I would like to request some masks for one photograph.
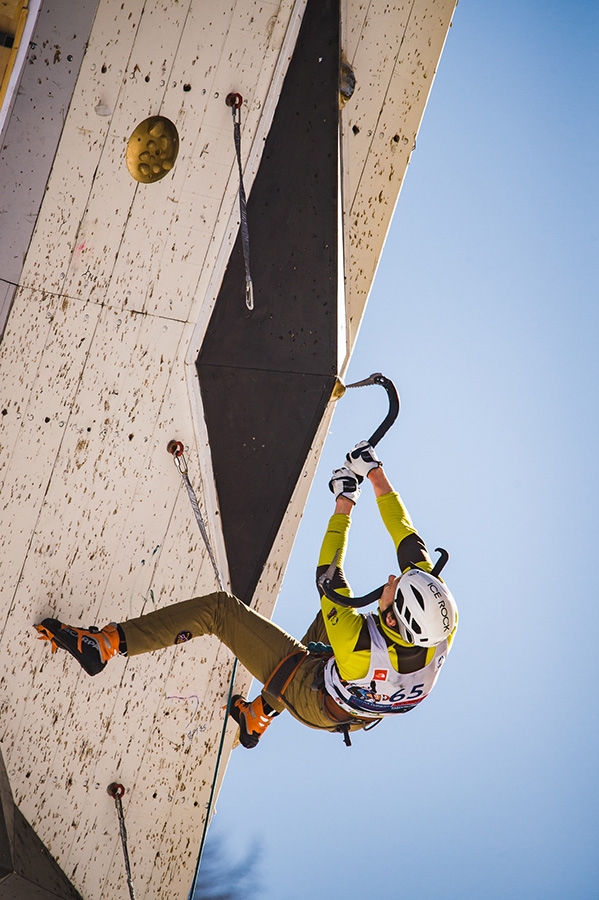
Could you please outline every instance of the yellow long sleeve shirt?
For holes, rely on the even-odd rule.
[[[329,641],[332,646],[341,678],[348,681],[364,678],[369,670],[370,649],[356,649],[364,624],[364,616],[355,609],[341,606],[321,594],[321,607]],[[398,493],[391,492],[377,498],[378,509],[384,524],[390,535],[399,558],[401,558],[400,544],[411,536],[418,540],[422,559],[416,563],[421,569],[431,572],[432,566],[424,546]],[[332,514],[323,541],[318,562],[318,574],[330,565],[335,555],[339,550],[333,586],[338,593],[350,597],[352,593],[343,573],[343,564],[347,548],[351,521],[349,515]],[[397,653],[411,655],[419,651],[398,636],[397,640],[387,648],[394,669],[401,671]],[[434,655],[434,648],[429,648],[423,665],[427,664]],[[455,629],[448,641],[453,639]]]

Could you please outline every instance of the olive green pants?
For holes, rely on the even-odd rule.
[[[255,678],[264,684],[282,659],[295,651],[304,649],[304,644],[297,641],[276,625],[241,602],[238,598],[224,591],[220,591],[181,602],[119,624],[125,634],[128,657],[182,643],[201,635],[212,634],[224,643]],[[266,693],[265,698],[270,705],[279,712],[287,708],[293,716],[310,727],[335,731],[336,726],[323,710],[322,691],[314,689],[314,682],[323,663],[321,658],[307,656],[286,690],[283,702]],[[303,640],[327,642],[326,632],[320,612]]]

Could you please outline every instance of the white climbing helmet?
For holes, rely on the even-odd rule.
[[[402,575],[398,583],[396,596],[392,608],[398,623],[398,628],[401,638],[408,643],[417,646],[433,646],[439,644],[452,633],[457,623],[457,607],[452,594],[440,579],[418,568],[412,568]]]

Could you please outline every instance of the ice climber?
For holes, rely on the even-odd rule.
[[[347,455],[344,467],[334,470],[329,486],[335,497],[335,508],[323,540],[317,570],[317,580],[328,573],[329,596],[352,597],[342,569],[352,512],[361,492],[360,485],[366,478],[373,487],[380,515],[393,541],[401,575],[390,575],[379,596],[377,612],[363,614],[321,593],[321,608],[301,643],[229,593],[221,591],[180,602],[121,623],[85,629],[47,618],[35,626],[42,638],[51,641],[53,653],[58,647],[70,652],[90,676],[100,673],[113,656],[132,656],[183,643],[200,635],[213,634],[229,647],[245,667],[264,687],[251,703],[239,695],[232,698],[230,714],[239,725],[242,745],[254,748],[274,717],[286,709],[308,727],[343,733],[348,744],[350,731],[370,728],[384,717],[412,711],[432,690],[456,634],[458,616],[455,600],[441,579],[431,574],[433,567],[424,542],[417,533],[399,495],[394,490],[372,446],[363,440]]]

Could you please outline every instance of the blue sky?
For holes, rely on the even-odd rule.
[[[336,736],[311,731],[281,715],[255,751],[234,751],[208,840],[221,837],[235,858],[255,839],[261,842],[261,900],[285,900],[406,896],[413,900],[526,897],[530,900],[599,898],[597,741],[599,736],[593,643],[599,623],[595,565],[597,531],[598,153],[598,5],[574,0],[492,2],[460,0],[368,306],[349,373],[350,381],[380,370],[395,380],[403,399],[400,419],[380,445],[380,456],[429,547],[446,546],[452,558],[444,574],[460,606],[461,622],[454,649],[432,696],[411,715],[356,736],[351,750]],[[318,608],[312,572],[332,502],[326,482],[350,446],[371,432],[386,410],[385,392],[374,387],[348,393],[339,403],[273,619],[299,638]],[[356,593],[364,593],[396,569],[392,545],[377,515],[372,492],[365,491],[354,513],[347,572]]]

